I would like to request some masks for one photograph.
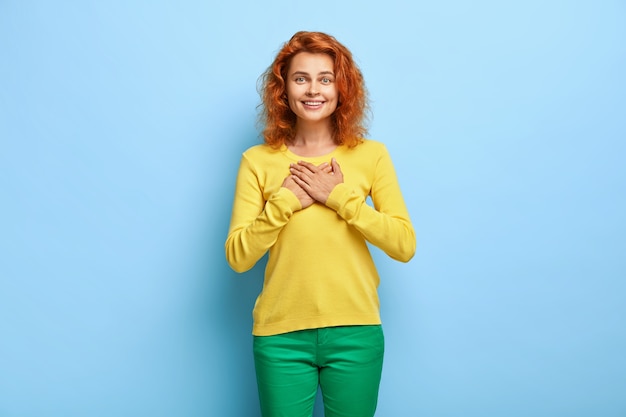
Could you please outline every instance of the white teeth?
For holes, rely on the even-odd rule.
[[[320,102],[304,102],[305,105],[315,106],[323,104]]]

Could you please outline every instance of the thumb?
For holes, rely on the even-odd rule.
[[[340,166],[337,162],[335,158],[332,158],[331,160],[331,164],[333,172],[339,174],[341,174],[341,170]]]

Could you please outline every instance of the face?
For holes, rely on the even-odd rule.
[[[328,54],[300,52],[293,57],[289,66],[286,81],[286,91],[290,108],[296,115],[300,123],[328,122],[330,117],[338,106],[338,91],[335,83],[334,64],[333,60]]]

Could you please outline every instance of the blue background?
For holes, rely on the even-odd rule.
[[[352,50],[366,77],[372,100],[371,137],[386,143],[394,160],[418,237],[418,253],[409,264],[399,264],[373,249],[383,279],[380,290],[387,342],[387,353],[377,416],[405,417],[626,416],[626,167],[626,3],[622,1],[428,1],[343,2],[239,1],[0,1],[0,417],[259,416],[250,337],[252,305],[262,282],[262,264],[243,276],[230,271],[223,253],[240,153],[259,141],[256,129],[257,79],[281,45],[298,29],[329,31]]]

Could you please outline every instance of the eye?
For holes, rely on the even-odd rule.
[[[306,81],[305,78],[300,76],[301,77],[296,77],[294,81],[299,84],[301,84],[305,82]]]
[[[323,77],[321,80],[322,83],[325,84],[329,84],[333,81],[331,79],[327,77]]]

